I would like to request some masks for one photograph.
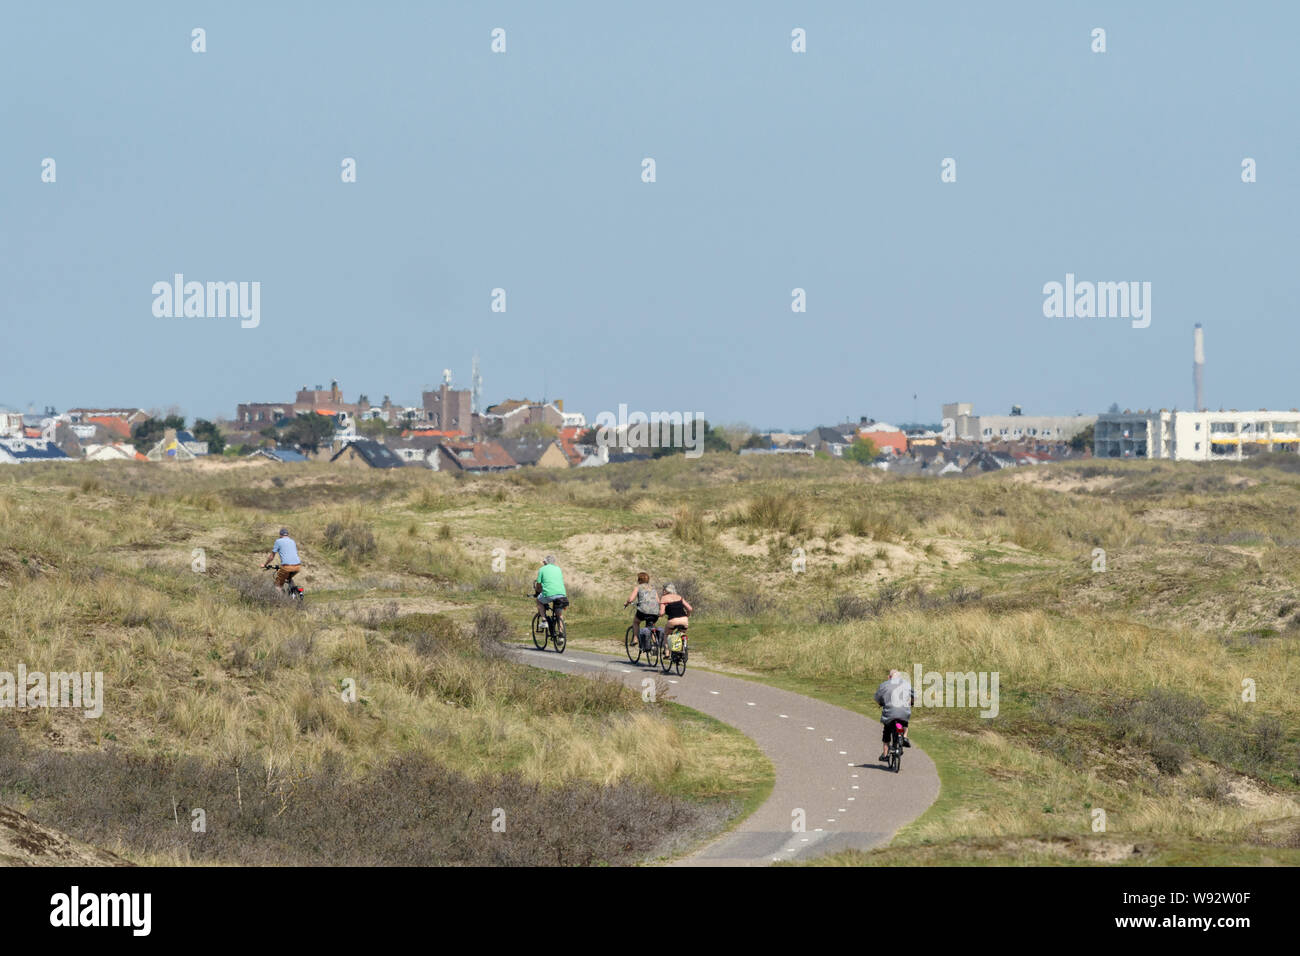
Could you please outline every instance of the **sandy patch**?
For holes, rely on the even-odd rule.
[[[1246,809],[1275,816],[1294,816],[1300,809],[1293,800],[1282,794],[1273,794],[1266,791],[1250,778],[1243,776],[1236,776],[1231,781],[1228,788],[1230,796]]]
[[[1102,475],[1086,478],[1075,477],[1063,472],[1038,468],[1017,468],[1007,479],[1016,484],[1031,484],[1050,490],[1062,492],[1090,492],[1107,491],[1121,481],[1120,476]]]
[[[748,535],[743,536],[733,530],[727,530],[718,535],[718,541],[733,554],[749,557],[762,558],[768,556],[770,535],[757,535],[753,544],[747,541]]]
[[[1137,516],[1141,519],[1152,523],[1163,524],[1183,529],[1199,528],[1205,526],[1209,520],[1209,515],[1190,509],[1164,508],[1152,508],[1144,511]]]

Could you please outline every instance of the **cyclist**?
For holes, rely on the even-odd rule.
[[[638,629],[638,636],[641,650],[647,650],[652,630],[660,615],[660,595],[650,584],[650,576],[645,571],[637,574],[637,583],[624,605],[625,608],[635,602],[636,606],[635,622]]]
[[[668,617],[667,626],[670,631],[676,627],[680,627],[684,633],[689,625],[689,616],[693,611],[691,604],[677,592],[673,584],[665,583],[659,598],[660,612]]]
[[[275,579],[275,586],[280,589],[300,571],[302,567],[296,543],[289,535],[288,529],[282,527],[279,531],[279,535],[263,564],[263,568],[269,568],[274,557],[279,555],[279,565]]]
[[[555,562],[554,555],[547,555],[539,571],[534,586],[534,590],[538,606],[538,613],[545,617],[547,605],[551,604],[559,598],[566,598],[565,588],[562,571]],[[561,601],[555,609],[557,620],[562,619],[563,608],[567,601]]]
[[[882,707],[881,721],[883,726],[882,753],[879,760],[886,763],[889,759],[888,748],[890,743],[892,724],[896,721],[902,725],[902,743],[904,747],[911,747],[910,742],[907,737],[911,708],[915,701],[914,691],[906,676],[895,669],[891,669],[886,680],[880,684],[875,693],[873,700]]]

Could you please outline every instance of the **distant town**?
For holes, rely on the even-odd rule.
[[[231,419],[188,423],[177,413],[129,407],[85,407],[24,413],[0,408],[0,464],[82,461],[194,462],[203,459],[252,459],[281,463],[325,461],[337,466],[382,469],[413,466],[457,473],[486,473],[528,468],[594,467],[678,453],[723,452],[744,455],[798,455],[843,458],[901,475],[949,476],[1072,459],[1240,460],[1261,454],[1300,453],[1300,411],[1204,409],[1204,340],[1200,324],[1193,329],[1193,410],[1122,410],[1116,405],[1096,415],[1027,415],[1016,405],[1005,414],[977,414],[971,402],[942,404],[940,423],[892,425],[866,416],[801,432],[759,431],[742,425],[714,425],[683,412],[600,413],[592,424],[583,413],[565,409],[563,400],[508,399],[481,409],[481,385],[476,356],[472,388],[455,388],[448,369],[439,388],[422,390],[419,405],[397,405],[386,395],[376,405],[363,393],[350,402],[336,380],[328,388],[300,386],[291,401],[239,403]]]
[[[327,387],[300,387],[289,401],[240,403],[228,420],[186,422],[180,415],[129,407],[46,408],[39,414],[0,409],[0,463],[21,464],[62,461],[137,461],[168,463],[247,458],[281,463],[323,461],[336,466],[368,468],[424,467],[439,471],[481,473],[527,468],[594,467],[673,454],[681,448],[639,445],[632,426],[598,430],[583,413],[566,409],[563,400],[508,399],[478,411],[473,390],[453,388],[448,382],[422,393],[419,406],[398,405],[385,396],[376,405],[364,394],[348,400],[337,381]],[[704,451],[753,455],[795,455],[845,458],[896,474],[946,476],[1090,457],[1113,459],[1238,460],[1263,453],[1300,452],[1300,411],[1112,410],[1094,415],[1036,415],[1013,406],[1006,414],[977,414],[972,402],[943,404],[940,423],[894,425],[865,417],[796,433],[704,424]]]

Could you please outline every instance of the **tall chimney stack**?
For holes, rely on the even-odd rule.
[[[1203,386],[1204,356],[1204,343],[1203,330],[1200,323],[1196,323],[1194,329],[1194,356],[1193,369],[1195,400],[1195,411],[1205,411]]]

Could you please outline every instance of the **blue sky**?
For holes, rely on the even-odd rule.
[[[1295,285],[1300,171],[1299,4],[789,3],[310,3],[9,4],[0,12],[0,242],[1,404],[179,406],[191,416],[233,415],[236,402],[286,400],[297,386],[339,380],[346,394],[411,402],[448,367],[467,385],[472,353],[480,353],[486,398],[561,396],[573,410],[682,410],[763,427],[800,427],[866,414],[886,420],[938,420],[940,402],[967,400],[984,412],[1062,413],[1191,404],[1191,326],[1205,324],[1210,407],[1298,406]],[[1121,319],[1045,319],[1042,286],[1070,272],[1082,280],[1152,282],[1152,325],[1140,330]],[[151,286],[179,271],[189,280],[261,282],[261,321],[155,318]],[[340,183],[342,158],[357,159],[358,182]],[[808,53],[790,52],[792,28],[807,30]],[[1257,160],[1259,182],[1241,183],[1242,158]],[[492,28],[507,30],[507,54],[490,52]],[[1090,52],[1092,28],[1107,29],[1107,53]],[[206,29],[207,53],[190,52],[191,28]],[[939,182],[944,157],[957,159],[957,183]],[[792,288],[807,290],[807,313],[790,312]],[[489,311],[494,287],[506,288],[508,312]],[[56,159],[57,183],[40,182],[43,158]],[[642,158],[656,159],[657,183],[641,182]]]

